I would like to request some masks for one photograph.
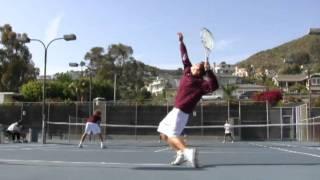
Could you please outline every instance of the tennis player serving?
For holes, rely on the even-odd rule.
[[[186,47],[183,40],[183,33],[178,33],[179,40],[180,44],[180,49],[182,60],[184,66],[184,70],[183,75],[181,78],[174,105],[174,107],[166,116],[160,123],[158,127],[158,131],[162,140],[166,141],[177,153],[176,159],[170,164],[175,165],[179,165],[186,161],[188,161],[195,168],[199,168],[198,157],[198,152],[196,148],[188,148],[181,137],[181,133],[185,127],[188,121],[189,114],[192,113],[196,105],[203,95],[214,91],[219,88],[218,82],[216,77],[210,68],[208,58],[203,62],[192,65],[189,59]],[[204,75],[206,77],[204,80]]]

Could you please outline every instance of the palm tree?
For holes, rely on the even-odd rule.
[[[88,89],[89,83],[88,79],[82,78],[80,79],[75,81],[69,84],[69,89],[72,95],[76,97],[77,101],[79,98],[81,102],[83,102],[86,94],[88,94]]]
[[[238,88],[238,86],[229,84],[222,86],[223,94],[224,92],[224,97],[226,100],[230,100],[234,98],[233,96],[233,92]]]

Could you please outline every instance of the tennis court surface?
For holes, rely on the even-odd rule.
[[[242,180],[268,180],[272,179],[291,180],[318,180],[320,176],[320,145],[316,143],[302,143],[294,141],[287,142],[281,141],[243,141],[223,144],[220,140],[207,138],[197,138],[189,137],[188,144],[197,147],[199,151],[200,168],[195,169],[186,164],[179,166],[172,166],[168,164],[174,157],[174,153],[163,143],[159,143],[156,138],[143,140],[125,139],[112,139],[106,141],[107,149],[99,149],[99,142],[87,142],[82,149],[79,149],[76,142],[69,144],[0,144],[0,180],[14,180],[18,179],[31,180],[44,179],[48,180],[67,179],[107,179],[118,180],[129,179],[133,180],[150,179],[160,180],[169,179],[181,179],[185,180],[194,179],[210,179],[229,180],[233,179]]]

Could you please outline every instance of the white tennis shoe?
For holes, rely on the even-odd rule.
[[[197,168],[199,167],[198,158],[198,153],[197,149],[193,148],[189,148],[185,149],[183,153],[185,158],[187,159],[187,161],[191,163],[192,167]]]
[[[180,165],[184,163],[185,161],[186,163],[186,161],[182,152],[177,152],[175,160],[170,163],[172,165]]]

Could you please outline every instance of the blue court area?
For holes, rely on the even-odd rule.
[[[114,139],[106,141],[107,149],[100,149],[99,142],[87,142],[82,149],[78,148],[76,142],[72,144],[0,144],[0,180],[31,180],[44,179],[48,180],[67,179],[96,179],[94,180],[105,179],[119,180],[128,179],[134,180],[151,179],[159,180],[172,179],[181,179],[185,180],[198,179],[210,179],[229,180],[233,179],[242,180],[268,180],[272,179],[291,180],[318,180],[320,176],[320,145],[313,143],[287,142],[277,141],[259,141],[257,142],[245,141],[230,143],[223,143],[219,140],[213,140],[209,138],[204,140],[191,138],[187,140],[189,144],[198,148],[199,152],[200,168],[195,169],[186,164],[179,166],[172,166],[168,163],[174,158],[174,154],[164,143],[159,143],[157,139],[138,140]]]

